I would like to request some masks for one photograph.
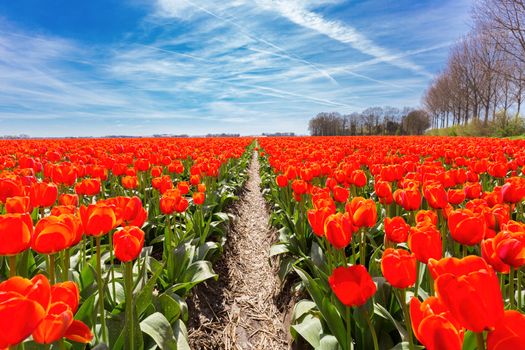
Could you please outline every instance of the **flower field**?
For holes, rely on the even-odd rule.
[[[185,321],[189,320],[186,299],[196,285],[210,278],[217,278],[210,261],[221,251],[224,238],[224,225],[230,218],[223,210],[232,203],[245,180],[251,139],[237,138],[233,139],[107,139],[20,141],[2,141],[0,150],[0,198],[1,202],[0,231],[0,348],[21,349],[82,349],[104,344],[110,349],[188,349]]]
[[[200,283],[227,277],[213,271],[213,263],[224,257],[232,206],[242,194],[251,161],[260,164],[261,191],[270,207],[270,223],[278,232],[278,238],[266,254],[275,265],[285,293],[293,294],[294,304],[288,329],[297,347],[307,349],[472,349],[517,350],[525,348],[525,290],[524,286],[525,242],[525,140],[423,137],[299,137],[295,138],[82,139],[0,141],[0,348],[19,349],[132,349],[190,349],[187,329],[192,310],[187,303]]]
[[[405,349],[525,349],[525,328],[523,274],[525,251],[524,199],[525,195],[525,142],[496,139],[407,137],[321,138],[260,139],[260,154],[265,197],[273,204],[272,224],[279,228],[279,242],[272,246],[271,256],[279,256],[281,278],[296,278],[294,288],[302,298],[294,307],[291,333],[296,340],[301,338],[315,349]]]

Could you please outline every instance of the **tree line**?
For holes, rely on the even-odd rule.
[[[432,128],[441,128],[453,125],[466,125],[473,122],[486,127],[494,122],[501,126],[512,126],[522,122],[520,115],[525,91],[525,2],[518,0],[480,0],[474,6],[472,14],[473,26],[470,32],[459,40],[451,49],[446,67],[432,82],[423,97],[423,105],[430,116]]]
[[[323,112],[318,114],[309,121],[309,131],[312,136],[342,136],[347,135],[351,136],[360,135],[418,135],[423,134],[426,129],[430,127],[430,120],[426,111],[405,107],[401,109],[393,107],[370,107],[359,113],[354,113],[343,115],[337,112]]]

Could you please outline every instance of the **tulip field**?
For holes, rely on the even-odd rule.
[[[461,349],[525,349],[525,328],[523,274],[525,251],[524,199],[525,195],[525,142],[495,139],[407,137],[327,137],[320,138],[260,139],[260,157],[264,165],[262,173],[265,196],[273,205],[272,224],[279,228],[279,241],[272,247],[271,256],[280,256],[280,278],[298,276],[296,287],[302,297],[295,306],[290,329],[295,340],[301,338],[314,349],[420,349],[424,347],[430,350]]]
[[[269,223],[279,234],[267,255],[282,282],[281,288],[294,299],[290,322],[286,326],[296,349],[345,350],[357,349],[525,350],[525,140],[431,137],[311,137],[263,138],[171,138],[0,140],[0,349],[190,349],[187,326],[193,310],[187,305],[197,285],[226,277],[214,271],[214,263],[224,258],[232,212],[248,178],[248,168],[255,159],[260,163],[261,192],[269,205]]]
[[[216,278],[210,260],[221,251],[224,234],[224,223],[230,219],[223,210],[231,204],[245,180],[251,139],[108,139],[21,141],[0,141],[0,196],[2,213],[0,220],[0,348],[27,349],[82,349],[104,344],[110,349],[188,349],[185,323],[189,317],[186,299],[194,286],[210,278]]]

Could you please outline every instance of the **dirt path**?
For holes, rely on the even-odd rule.
[[[229,234],[223,258],[215,267],[220,277],[218,282],[210,283],[197,290],[192,307],[199,314],[199,319],[190,324],[190,342],[193,349],[222,349],[229,350],[261,349],[281,350],[288,349],[288,333],[284,325],[284,316],[278,309],[274,301],[279,291],[280,283],[275,271],[269,264],[268,253],[274,238],[268,224],[268,214],[260,188],[259,164],[256,151],[254,153],[245,190],[235,210],[237,217]]]

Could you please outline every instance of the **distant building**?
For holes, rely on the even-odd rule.
[[[263,133],[262,136],[271,137],[292,137],[296,136],[294,132],[278,132],[276,133]]]

